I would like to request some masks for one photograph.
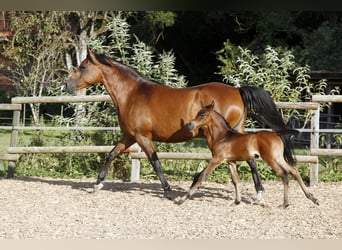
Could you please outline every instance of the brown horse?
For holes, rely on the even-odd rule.
[[[200,128],[202,128],[207,139],[208,145],[212,153],[212,158],[207,167],[195,177],[189,191],[178,203],[184,202],[187,198],[191,197],[200,185],[203,180],[220,164],[225,160],[227,160],[230,168],[232,181],[234,185],[236,194],[235,203],[239,204],[241,199],[238,187],[238,179],[235,161],[239,161],[257,158],[261,157],[265,161],[269,164],[276,173],[281,177],[284,187],[284,207],[289,206],[288,197],[288,173],[290,173],[299,184],[308,199],[319,206],[318,201],[307,189],[297,169],[294,165],[295,161],[292,154],[292,149],[289,141],[283,140],[282,135],[287,134],[297,134],[296,130],[289,129],[277,132],[273,132],[265,130],[247,134],[242,134],[231,128],[222,115],[214,110],[214,100],[211,105],[203,106],[194,119],[187,123],[187,126],[190,131],[196,131]]]
[[[273,129],[286,128],[281,116],[269,94],[261,88],[248,86],[240,88],[235,88],[222,83],[209,83],[187,88],[172,88],[152,81],[142,76],[131,68],[105,56],[96,54],[89,50],[87,58],[83,60],[76,72],[69,77],[66,83],[67,92],[71,93],[97,83],[103,84],[117,107],[120,127],[123,133],[123,137],[109,153],[104,164],[99,173],[94,189],[100,189],[109,167],[115,157],[133,144],[137,142],[146,154],[161,182],[166,197],[171,188],[163,175],[158,157],[152,141],[169,142],[183,142],[203,134],[199,128],[191,132],[185,127],[185,122],[191,119],[201,107],[198,100],[209,102],[214,98],[217,103],[217,108],[232,126],[239,131],[243,133],[247,113],[251,112],[259,122],[265,123]],[[247,161],[251,168],[256,190],[259,194],[263,189],[254,160]]]

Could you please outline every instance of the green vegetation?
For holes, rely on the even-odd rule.
[[[0,128],[0,154],[2,154],[6,152],[7,148],[10,144],[10,135],[11,131],[9,130],[1,130]]]
[[[33,176],[63,178],[83,178],[87,177],[96,178],[99,169],[104,163],[105,157],[104,153],[61,153],[57,154],[26,154],[21,156],[16,168],[16,176]],[[19,136],[20,140],[20,146],[29,145],[38,145],[42,146],[55,145],[67,145],[64,143],[73,141],[72,145],[93,145],[94,137],[97,145],[104,145],[104,138],[115,137],[121,136],[118,134],[114,136],[112,132],[101,132],[77,133],[80,140],[76,141],[70,140],[75,137],[76,132],[52,131],[22,131]],[[171,181],[182,180],[192,180],[193,176],[207,166],[208,162],[205,160],[173,160],[161,159],[162,168],[167,179]],[[341,157],[319,157],[319,181],[342,181],[342,161]],[[174,144],[156,143],[157,150],[160,152],[209,152],[205,142],[204,138],[196,138],[187,142]],[[107,179],[121,179],[129,182],[131,161],[129,154],[124,153],[114,160],[107,176]],[[209,180],[221,183],[225,183],[230,182],[230,175],[227,163],[223,163],[209,176]],[[262,180],[279,180],[273,170],[262,161],[258,161],[258,168]],[[141,163],[141,178],[157,180],[158,178],[148,160],[142,158]],[[249,165],[245,162],[238,162],[239,179],[252,181]],[[3,153],[8,146],[10,135],[9,131],[0,130],[0,147]],[[297,166],[304,181],[309,182],[309,166],[305,163],[298,163]],[[0,160],[0,177],[5,177],[7,173],[7,162]],[[302,155],[307,154],[307,150],[297,149],[294,153]]]

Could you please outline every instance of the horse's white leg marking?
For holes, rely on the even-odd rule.
[[[102,189],[104,185],[103,184],[101,181],[98,185],[96,184],[94,184],[94,192],[96,192],[98,190]]]

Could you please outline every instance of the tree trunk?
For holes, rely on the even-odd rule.
[[[87,30],[83,29],[80,34],[79,37],[79,45],[77,51],[77,61],[78,65],[80,65],[82,61],[86,58],[87,54]],[[84,104],[77,104],[75,112],[76,112],[76,121],[78,125],[86,115],[86,110],[84,106]],[[86,88],[79,90],[76,91],[76,95],[80,96],[81,95],[86,95]]]

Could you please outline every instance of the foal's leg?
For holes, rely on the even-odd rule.
[[[107,156],[106,159],[104,166],[100,169],[97,180],[94,186],[94,191],[99,190],[103,187],[103,182],[110,166],[114,158],[121,153],[127,148],[134,144],[136,141],[133,139],[124,135],[124,136],[114,147]]]
[[[223,160],[223,158],[213,156],[208,165],[201,173],[196,175],[192,184],[187,194],[182,197],[178,202],[179,204],[183,203],[186,199],[191,198],[192,195],[194,194],[201,184],[207,177]]]
[[[234,185],[236,198],[235,199],[235,204],[239,204],[241,201],[241,196],[239,191],[238,182],[238,176],[237,171],[236,164],[231,162],[228,162],[229,167],[230,169],[231,177],[233,185]]]
[[[283,207],[285,208],[289,206],[288,191],[288,187],[289,183],[288,178],[288,174],[287,169],[282,167],[283,166],[279,164],[275,161],[277,160],[270,160],[265,157],[267,156],[264,156],[264,159],[268,164],[280,177],[283,183],[284,189],[284,198]]]
[[[318,199],[314,197],[312,193],[308,190],[303,181],[299,173],[297,168],[293,166],[288,166],[289,170],[290,173],[299,184],[301,188],[305,194],[306,197],[311,200],[314,204],[319,205],[319,203]]]
[[[248,163],[250,167],[253,180],[254,181],[255,189],[257,193],[257,198],[259,202],[264,202],[264,198],[263,198],[262,194],[264,190],[264,188],[261,182],[261,180],[258,172],[256,163],[255,159],[249,159],[251,160],[247,160],[247,164]]]
[[[284,171],[281,176],[282,181],[284,186],[284,198],[283,207],[286,208],[289,206],[288,190],[289,184],[288,178],[288,174]]]

